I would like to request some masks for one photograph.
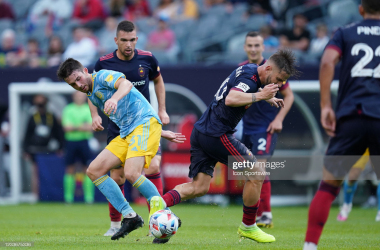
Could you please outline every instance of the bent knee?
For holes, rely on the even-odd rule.
[[[196,187],[194,191],[195,191],[194,194],[196,197],[200,197],[203,196],[207,194],[209,190],[209,186],[198,186],[200,187]]]

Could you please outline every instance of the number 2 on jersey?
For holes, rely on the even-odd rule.
[[[226,78],[224,82],[223,82],[215,95],[216,101],[218,101],[222,99],[223,97],[224,92],[227,90],[227,83],[229,80],[229,78],[227,78],[227,80]]]
[[[364,68],[367,64],[371,62],[374,56],[380,56],[380,47],[379,45],[376,49],[374,53],[371,47],[364,43],[358,43],[353,46],[351,52],[352,55],[355,56],[359,54],[360,50],[364,51],[364,56],[355,64],[351,70],[351,77],[369,77],[380,78],[380,64],[374,69],[364,69]]]

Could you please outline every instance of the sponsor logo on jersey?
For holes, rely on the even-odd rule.
[[[95,94],[99,99],[103,100],[104,98],[103,94],[101,92],[97,91]]]
[[[113,75],[108,75],[105,80],[106,82],[111,83],[113,80]]]
[[[145,83],[145,80],[140,81],[136,82],[130,82],[134,85],[132,86],[138,86],[145,85],[146,81]]]
[[[247,92],[250,88],[248,85],[242,82],[241,82],[235,87],[238,88],[244,91],[245,92]]]
[[[140,64],[140,68],[139,66],[138,71],[141,78],[142,76],[142,79],[145,75],[145,70]]]
[[[158,73],[160,71],[160,67],[158,65],[157,69]]]
[[[364,26],[358,26],[357,29],[357,33],[358,35],[362,34],[367,35],[380,35],[380,27],[378,26],[370,26],[372,27]]]

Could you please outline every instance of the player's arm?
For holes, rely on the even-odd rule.
[[[277,85],[273,84],[267,84],[262,90],[262,91],[254,93],[247,93],[240,91],[231,89],[227,96],[226,95],[225,104],[226,106],[237,107],[249,105],[255,102],[266,100],[273,98],[279,89]]]
[[[181,134],[182,133],[177,133],[167,130],[162,130],[161,137],[166,139],[172,142],[179,143],[184,143],[184,142],[186,139],[185,135]]]
[[[124,78],[119,78],[114,85],[114,88],[118,90],[113,94],[111,98],[105,102],[104,107],[104,112],[109,115],[113,113],[116,113],[118,100],[119,101],[120,100],[128,94],[131,90],[133,86],[132,83]]]
[[[90,111],[92,119],[92,130],[97,131],[103,131],[104,129],[105,128],[101,125],[102,123],[102,118],[99,116],[98,111],[96,106],[92,104],[92,103],[89,98],[88,100],[88,104]]]
[[[168,124],[170,121],[170,119],[166,111],[165,96],[165,88],[163,78],[161,74],[153,80],[158,103],[158,113],[159,117],[163,124],[164,125]]]
[[[284,98],[283,97],[284,103],[284,108],[281,109],[275,118],[269,125],[266,132],[270,132],[272,134],[281,132],[283,127],[283,121],[285,117],[289,111],[294,101],[294,95],[290,87],[280,90],[280,92]]]
[[[326,48],[324,52],[321,60],[319,76],[320,84],[320,95],[321,117],[321,123],[326,132],[330,136],[335,136],[335,130],[336,120],[334,111],[332,107],[331,98],[331,93],[330,89],[331,85],[334,75],[336,64],[340,61],[340,56],[339,52],[334,49],[330,48]]]

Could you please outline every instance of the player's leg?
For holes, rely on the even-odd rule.
[[[66,203],[73,203],[74,199],[75,187],[75,154],[77,147],[76,142],[66,141],[65,157],[65,161],[66,167],[64,176],[63,181],[64,199]]]
[[[83,140],[78,142],[79,151],[79,155],[81,160],[82,165],[82,169],[86,169],[88,165],[91,161],[93,157],[92,153],[89,147],[89,143],[88,140]],[[85,203],[90,204],[94,202],[95,189],[94,185],[87,175],[85,175],[82,184],[84,199]]]
[[[317,191],[310,205],[308,217],[308,224],[304,246],[304,250],[316,249],[319,240],[324,226],[327,220],[331,205],[338,194],[344,178],[354,164],[364,153],[368,145],[366,138],[366,125],[360,117],[348,117],[337,122],[336,132],[336,136],[331,138],[324,161],[323,178]]]
[[[378,183],[377,190],[377,198],[378,206],[378,210],[375,221],[380,222],[380,183]]]
[[[148,169],[144,169],[145,177],[149,180],[155,185],[157,189],[161,196],[163,193],[163,187],[160,170],[161,158],[161,150],[160,147],[156,154],[152,160]]]

